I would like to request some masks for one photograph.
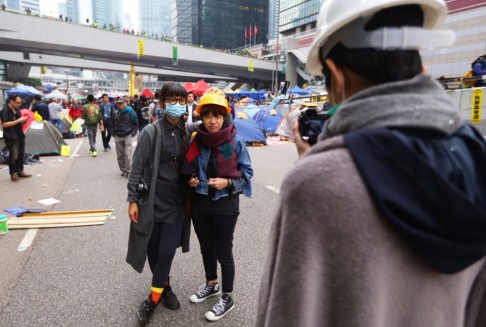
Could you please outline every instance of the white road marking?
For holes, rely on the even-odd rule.
[[[272,186],[266,186],[267,188],[276,193],[280,193],[280,190]]]
[[[18,248],[18,251],[21,252],[27,250],[31,245],[38,231],[38,229],[29,229],[26,233]]]
[[[75,150],[73,154],[70,157],[70,158],[79,156],[78,151],[79,153],[80,148],[82,145],[84,141],[84,139],[82,139],[77,145]]]

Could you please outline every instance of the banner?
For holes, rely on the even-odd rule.
[[[255,64],[253,60],[249,60],[248,67],[248,71],[253,72],[254,72],[254,70]]]
[[[134,65],[131,65],[129,76],[129,95],[132,96],[135,94],[135,69]]]
[[[178,48],[174,46],[172,49],[172,61],[173,65],[178,65]]]
[[[482,108],[482,89],[480,88],[476,88],[474,89],[473,90],[472,99],[471,104],[472,102],[472,116],[471,120],[473,124],[480,124],[481,122]]]
[[[138,49],[138,58],[142,58],[144,55],[144,40],[139,40],[137,41]]]

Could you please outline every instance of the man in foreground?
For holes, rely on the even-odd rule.
[[[258,306],[257,326],[449,326],[484,326],[484,259],[486,252],[486,175],[482,172],[486,164],[486,143],[478,132],[463,122],[440,84],[424,73],[418,50],[421,46],[450,45],[454,39],[452,32],[436,30],[446,16],[446,3],[442,0],[368,0],[329,0],[324,2],[317,26],[317,33],[307,61],[308,72],[324,76],[330,101],[334,106],[317,144],[312,147],[304,143],[295,123],[294,133],[299,152],[304,153],[282,184],[280,204],[271,232],[270,246]]]
[[[9,151],[8,166],[9,164],[9,171],[12,181],[19,181],[20,178],[27,177],[31,177],[31,175],[24,172],[25,140],[25,134],[24,136],[22,125],[27,122],[28,118],[21,115],[20,106],[22,103],[22,99],[16,95],[9,95],[7,102],[7,107],[1,111],[1,121],[4,129],[3,134],[6,146]]]

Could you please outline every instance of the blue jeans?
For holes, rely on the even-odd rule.
[[[56,126],[60,133],[62,133],[62,123],[61,119],[50,119],[49,122],[55,126]]]

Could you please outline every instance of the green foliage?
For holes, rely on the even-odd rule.
[[[19,80],[19,82],[25,85],[31,86],[34,87],[42,87],[42,84],[40,79],[38,78],[23,78]]]

